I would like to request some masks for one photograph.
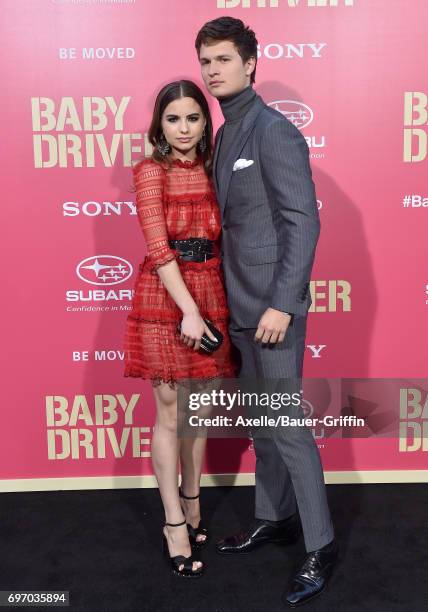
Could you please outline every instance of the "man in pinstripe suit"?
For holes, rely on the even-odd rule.
[[[253,89],[257,59],[257,41],[254,33],[239,20],[231,17],[222,17],[204,25],[198,34],[195,44],[201,66],[202,76],[209,92],[219,100],[225,120],[216,137],[213,175],[222,218],[222,247],[223,265],[230,315],[230,332],[232,341],[240,353],[242,362],[240,377],[262,379],[301,379],[307,314],[311,302],[309,283],[319,231],[319,219],[306,142],[299,130],[280,113],[267,106]],[[249,552],[264,543],[275,542],[294,543],[303,529],[306,552],[305,559],[284,593],[284,603],[293,607],[310,600],[324,590],[337,556],[337,547],[327,501],[322,467],[317,447],[310,431],[301,427],[273,428],[268,437],[253,437],[256,456],[256,479],[255,522],[246,532],[220,540],[217,547],[221,554],[237,554]],[[291,410],[290,417],[303,416],[300,406]]]

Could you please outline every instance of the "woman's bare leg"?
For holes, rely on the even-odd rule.
[[[205,454],[206,442],[206,437],[196,437],[194,438],[183,438],[180,442],[180,453],[181,473],[182,477],[181,484],[181,488],[184,495],[192,497],[199,494],[200,488],[200,482],[203,459]],[[195,500],[188,500],[181,498],[181,503],[184,510],[187,522],[196,528],[201,518],[199,498]],[[201,534],[197,536],[197,541],[204,541],[207,537]]]
[[[182,522],[184,518],[178,494],[177,477],[179,446],[177,439],[177,392],[164,383],[153,388],[157,407],[157,416],[152,439],[151,451],[153,467],[155,472],[165,512],[166,521],[173,524]],[[167,539],[170,556],[182,555],[188,557],[192,554],[186,525],[178,527],[164,527],[164,533]],[[203,564],[196,560],[193,564],[193,570],[198,569]]]
[[[181,488],[184,495],[191,497],[199,494],[200,490],[200,481],[203,461],[205,455],[207,436],[207,427],[201,426],[192,430],[194,437],[183,437],[180,443],[179,452],[182,478],[181,483]],[[185,513],[187,522],[191,524],[195,529],[198,525],[201,519],[200,506],[200,499],[192,500],[180,499]],[[214,379],[207,384],[198,392],[208,393],[213,390],[218,390],[221,384],[221,380]],[[199,408],[197,413],[198,417],[207,418],[211,416],[213,407],[210,405],[204,405]],[[201,542],[205,540],[207,536],[200,533],[197,537],[197,541]]]

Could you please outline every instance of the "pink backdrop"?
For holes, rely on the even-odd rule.
[[[244,19],[256,31],[260,45],[256,88],[259,94],[295,122],[309,142],[322,224],[322,230],[311,288],[314,301],[308,330],[305,371],[307,377],[425,377],[428,284],[426,237],[428,211],[427,168],[427,74],[425,65],[428,6],[425,0],[304,0],[252,1],[141,0],[116,2],[105,0],[4,0],[1,7],[3,28],[2,163],[5,190],[1,211],[5,218],[2,243],[5,278],[3,304],[3,414],[0,435],[0,479],[11,479],[150,474],[150,434],[154,413],[149,383],[123,377],[122,339],[135,273],[146,252],[134,209],[130,165],[142,152],[156,92],[168,81],[189,77],[202,86],[194,45],[195,34],[204,22],[225,14]],[[325,470],[421,470],[427,467],[424,451],[400,452],[397,438],[319,441]],[[210,440],[206,473],[253,472],[254,455],[244,440]],[[222,121],[217,101],[209,100],[216,129]]]

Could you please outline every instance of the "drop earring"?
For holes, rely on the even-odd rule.
[[[205,128],[204,128],[201,139],[200,140],[198,143],[200,151],[202,154],[206,149],[206,141]]]
[[[162,134],[159,139],[159,140],[156,145],[157,149],[162,156],[164,156],[168,154],[171,150],[171,148],[164,135],[165,134]]]

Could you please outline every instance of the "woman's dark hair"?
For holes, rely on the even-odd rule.
[[[206,23],[200,30],[197,35],[195,43],[195,47],[199,56],[201,45],[204,44],[208,45],[217,42],[225,40],[233,42],[239,53],[244,64],[247,62],[250,57],[254,57],[256,64],[251,76],[251,83],[255,83],[255,79],[257,62],[257,56],[258,42],[254,32],[240,20],[232,17],[224,16]]]
[[[161,122],[163,114],[166,108],[171,102],[184,97],[189,97],[195,100],[200,107],[206,121],[205,132],[206,149],[202,152],[198,151],[197,154],[203,162],[206,174],[210,176],[212,172],[212,151],[213,129],[211,116],[206,98],[200,88],[194,82],[187,80],[180,80],[165,85],[160,91],[157,96],[155,104],[151,124],[148,133],[148,138],[153,147],[152,159],[157,162],[160,163],[165,161],[165,157],[161,155],[156,146],[163,132]]]

